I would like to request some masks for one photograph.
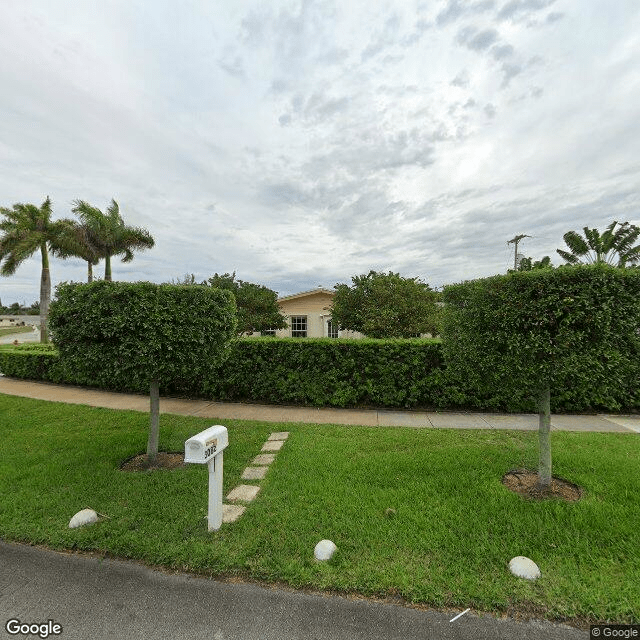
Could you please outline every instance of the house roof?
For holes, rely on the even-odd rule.
[[[319,293],[323,293],[332,296],[334,295],[334,291],[326,289],[322,287],[319,287],[314,289],[278,298],[278,302],[288,300],[299,298],[307,296],[315,295]]]

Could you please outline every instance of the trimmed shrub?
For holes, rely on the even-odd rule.
[[[439,374],[442,363],[441,346],[438,342],[423,340],[379,340],[369,339],[355,340],[250,338],[238,341],[232,354],[223,366],[209,376],[204,390],[206,396],[227,400],[247,400],[275,403],[337,406],[341,407],[362,405],[400,407],[435,406],[439,404]]]
[[[62,375],[59,356],[57,351],[51,343],[27,343],[16,346],[10,345],[0,347],[0,372],[9,377],[56,382],[67,382],[66,378]]]
[[[452,404],[454,400],[446,386],[442,368],[442,351],[440,342],[425,340],[355,340],[248,338],[235,341],[226,362],[209,367],[205,376],[197,379],[179,379],[162,387],[162,392],[213,399],[321,406],[442,407]],[[81,373],[54,352],[47,354],[34,354],[7,352],[4,359],[0,350],[0,369],[8,376],[46,380],[91,386],[112,390],[145,392],[149,389],[138,380],[136,385],[128,379],[124,368],[113,369],[109,375],[102,374],[92,379],[85,373]]]
[[[536,411],[535,396],[546,381],[550,384],[552,410],[582,411],[631,409],[640,406],[640,270],[615,268],[607,265],[598,264],[519,272],[447,286],[444,291],[443,351],[450,383],[457,386],[470,404],[479,409],[518,411]]]
[[[61,283],[56,290],[56,298],[50,307],[49,326],[53,341],[59,351],[63,368],[70,381],[78,384],[118,390],[148,391],[150,382],[157,380],[163,389],[176,387],[197,389],[200,380],[229,354],[229,346],[235,330],[235,302],[231,293],[212,288],[154,284],[147,282],[132,283],[99,281],[89,284]]]

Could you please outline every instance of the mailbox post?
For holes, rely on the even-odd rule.
[[[215,425],[185,441],[185,463],[207,464],[209,475],[208,518],[208,531],[214,531],[220,529],[222,522],[223,452],[228,445],[228,432],[225,426]]]

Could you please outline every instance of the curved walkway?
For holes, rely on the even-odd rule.
[[[506,429],[527,430],[536,430],[538,426],[538,414],[507,414],[464,412],[437,412],[320,408],[216,402],[163,397],[160,401],[160,413],[206,417],[220,420],[235,419],[285,423],[335,424],[373,426],[399,426],[421,428]],[[44,400],[145,412],[149,412],[149,398],[143,395],[118,393],[65,385],[19,380],[0,376],[0,393]],[[640,415],[563,415],[555,414],[551,416],[552,430],[609,432],[631,432],[640,433]]]

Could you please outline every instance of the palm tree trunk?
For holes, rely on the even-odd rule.
[[[91,261],[87,260],[88,266],[88,278],[87,282],[90,283],[94,282],[93,281],[93,272],[92,265]]]
[[[48,314],[51,292],[51,285],[47,247],[46,242],[41,245],[42,268],[41,275],[40,298],[40,339],[42,343],[48,343]]]
[[[552,465],[551,454],[550,431],[550,387],[548,381],[542,388],[539,393],[538,399],[539,421],[539,455],[538,478],[538,486],[544,491],[550,487],[551,479],[551,469]]]
[[[147,449],[147,454],[148,464],[151,465],[155,463],[158,451],[159,429],[159,384],[157,380],[152,380],[150,386],[150,428]]]
[[[111,257],[108,253],[105,257],[105,278],[104,276],[105,281],[112,281],[111,265],[111,261],[110,259]]]

